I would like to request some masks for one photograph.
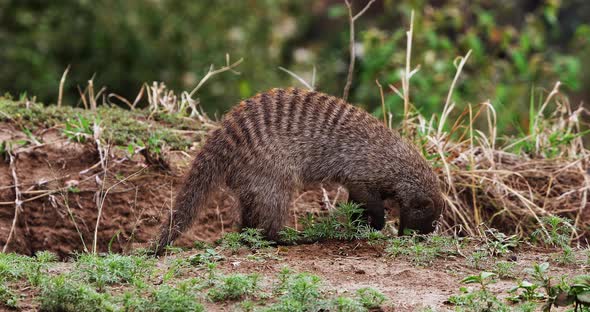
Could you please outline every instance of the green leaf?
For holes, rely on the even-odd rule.
[[[490,278],[488,277],[496,276],[496,274],[491,272],[484,272],[486,271],[480,273],[480,275],[482,280],[485,279]]]
[[[583,292],[576,295],[576,300],[581,303],[586,304],[590,304],[590,290],[587,290]]]
[[[467,277],[462,280],[461,279],[461,283],[469,284],[472,283],[479,283],[481,279],[480,278],[480,277],[476,275],[472,275]]]

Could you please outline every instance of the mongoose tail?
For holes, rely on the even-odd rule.
[[[212,189],[220,183],[223,179],[219,164],[219,159],[214,156],[208,149],[203,148],[196,156],[189,171],[184,180],[185,181],[177,195],[174,203],[174,207],[166,223],[162,226],[161,233],[154,251],[154,255],[161,255],[164,251],[166,246],[170,244],[180,235],[190,227],[198,214],[197,210],[202,208],[205,204]]]

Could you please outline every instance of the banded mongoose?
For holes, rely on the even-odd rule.
[[[239,202],[242,227],[261,228],[268,239],[277,241],[279,232],[286,222],[288,211],[296,189],[307,183],[322,182],[334,182],[344,185],[349,191],[349,199],[364,206],[363,216],[374,229],[381,230],[385,224],[383,199],[393,199],[400,208],[399,234],[408,228],[421,233],[431,233],[444,205],[436,175],[420,153],[397,133],[366,112],[338,98],[318,92],[294,88],[274,89],[245,100],[225,115],[220,128],[212,133],[196,156],[175,201],[171,216],[163,226],[155,252],[159,254],[193,223],[196,216],[203,208],[211,191],[219,184],[224,183],[234,192]]]

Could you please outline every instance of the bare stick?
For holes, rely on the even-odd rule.
[[[57,106],[60,107],[61,107],[63,96],[63,89],[66,79],[68,73],[70,68],[70,65],[68,65],[61,77],[59,88],[58,99]]]
[[[194,97],[193,96],[201,87],[208,79],[217,74],[230,70],[232,70],[234,73],[239,74],[239,72],[237,72],[233,71],[233,68],[238,66],[243,60],[243,58],[241,58],[237,61],[231,64],[230,65],[230,61],[229,54],[226,54],[226,65],[216,70],[214,70],[214,66],[213,64],[211,65],[209,70],[205,76],[201,79],[197,85],[189,94],[190,97]]]
[[[290,75],[300,82],[301,83],[308,89],[313,91],[314,90],[315,74],[315,68],[314,66],[312,80],[311,84],[310,84],[301,77],[293,72],[283,67],[279,66],[278,68],[283,71]]]
[[[378,80],[375,80],[380,92],[381,102],[383,118],[384,125],[387,127],[387,114],[384,101],[384,95],[382,86],[379,82]]]
[[[348,9],[349,16],[350,46],[350,59],[347,78],[343,94],[343,100],[347,101],[350,89],[352,82],[355,63],[355,56],[356,52],[355,45],[355,31],[354,24],[357,19],[365,13],[375,0],[370,0],[364,8],[359,12],[353,16],[352,10],[352,6],[349,0],[345,0],[345,3]]]
[[[10,166],[14,183],[15,194],[15,198],[14,205],[15,205],[14,216],[9,234],[5,244],[3,248],[2,252],[5,253],[14,233],[19,213],[22,208],[21,193],[18,187],[19,183],[18,182],[18,178],[16,172],[16,166],[15,162],[16,162],[15,156],[11,153],[9,153],[10,161]]]

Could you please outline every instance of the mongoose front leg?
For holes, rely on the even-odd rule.
[[[241,228],[245,227],[262,229],[267,239],[275,241],[279,238],[279,233],[283,228],[288,217],[288,209],[293,194],[293,190],[288,183],[277,183],[273,177],[251,174],[252,179],[238,178],[233,181],[230,185],[238,195],[239,201],[239,207],[242,219]]]
[[[369,222],[370,226],[377,230],[381,230],[384,227],[385,223],[384,204],[379,193],[375,191],[371,191],[362,186],[349,186],[349,200],[362,205],[363,213],[360,217]]]

